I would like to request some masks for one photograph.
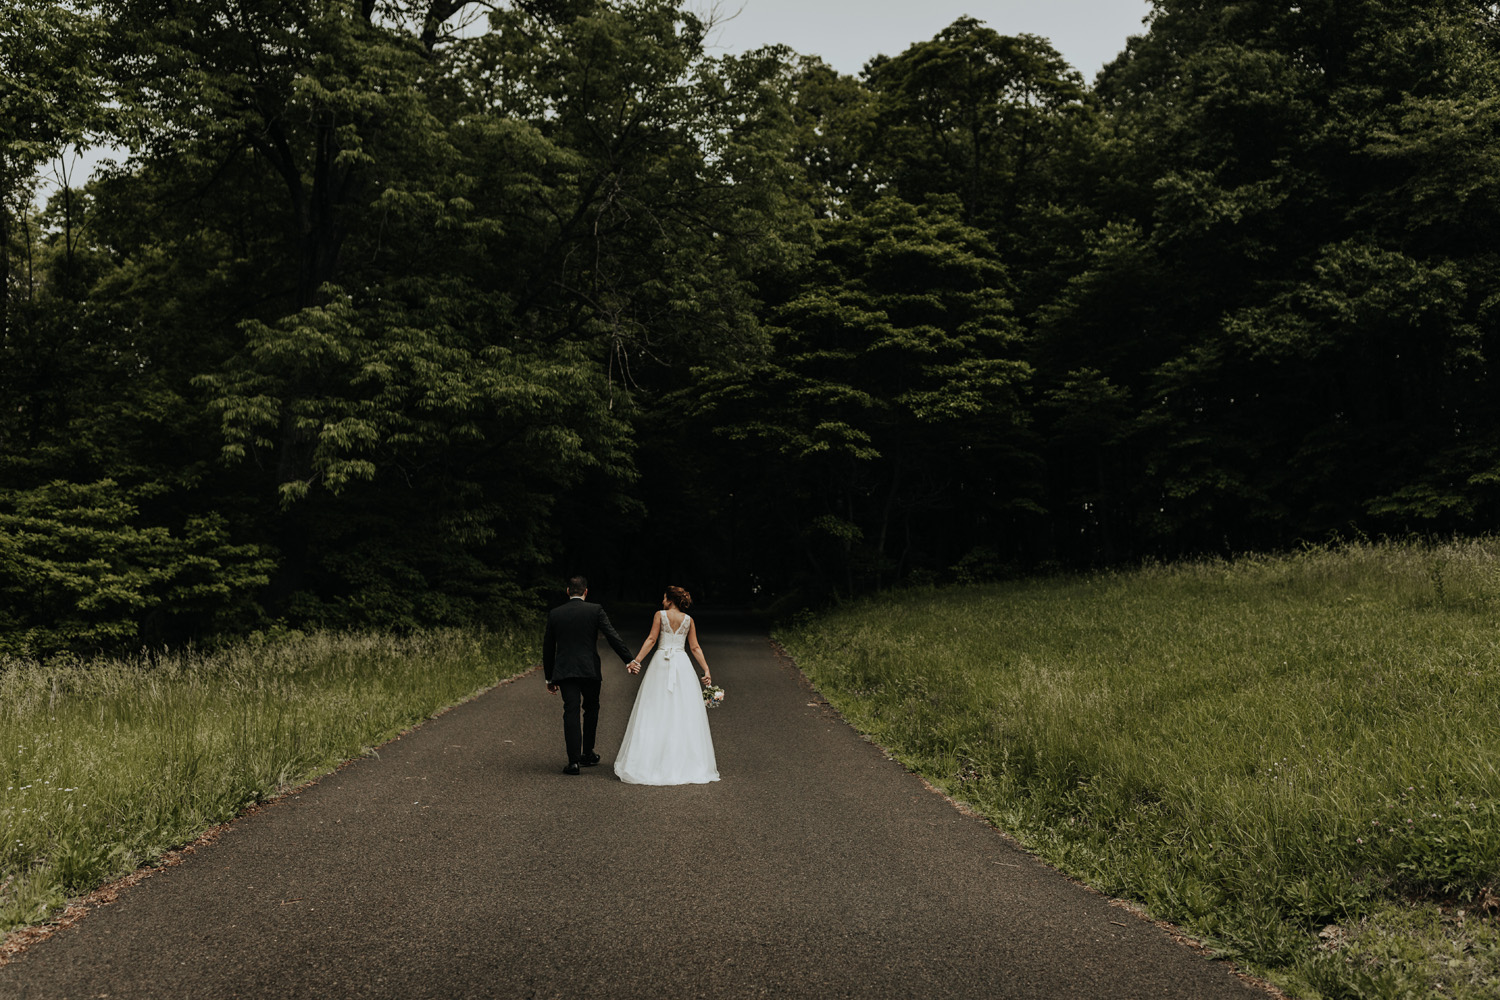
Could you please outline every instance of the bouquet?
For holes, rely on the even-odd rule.
[[[706,708],[712,709],[719,707],[722,703],[725,697],[724,688],[717,686],[704,687],[702,692]]]

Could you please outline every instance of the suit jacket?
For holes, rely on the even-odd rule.
[[[575,679],[602,680],[601,662],[596,648],[598,636],[602,633],[613,650],[628,664],[633,658],[601,606],[571,597],[567,603],[552,610],[549,614],[544,636],[543,655],[544,674],[548,683]]]

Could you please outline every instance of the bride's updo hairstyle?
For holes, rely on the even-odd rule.
[[[686,613],[692,605],[692,597],[688,591],[678,586],[669,586],[663,595],[679,610]]]

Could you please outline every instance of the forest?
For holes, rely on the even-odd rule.
[[[849,76],[782,46],[715,56],[704,16],[679,0],[7,0],[0,54],[0,656],[37,658],[221,641],[268,628],[409,629],[494,625],[527,616],[577,571],[614,599],[686,585],[702,603],[800,607],[891,588],[1292,547],[1339,538],[1471,535],[1494,530],[1500,494],[1500,190],[1500,8],[1470,0],[1157,0],[1142,33],[1089,83],[1044,39],[966,18]],[[107,170],[38,198],[44,169],[59,155],[90,145],[121,151]]]

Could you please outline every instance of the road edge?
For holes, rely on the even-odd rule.
[[[308,789],[356,762],[379,755],[380,750],[420,729],[436,719],[497,689],[531,675],[542,667],[537,662],[518,673],[500,680],[439,709],[378,744],[297,785],[280,790],[273,796],[250,805],[230,819],[205,830],[191,841],[165,852],[153,862],[107,883],[84,895],[67,900],[60,911],[40,923],[14,928],[0,936],[0,969],[17,961],[29,948],[77,925],[93,912],[116,901],[122,893],[161,872],[180,864],[199,850],[210,846],[239,823]]]
[[[1296,1000],[1272,983],[1243,969],[1231,959],[1218,957],[1211,946],[1169,921],[1155,917],[1138,902],[1109,895],[1086,882],[1053,866],[1014,836],[968,804],[932,784],[924,775],[908,766],[887,748],[847,719],[820,691],[782,644],[772,636],[768,640],[776,660],[797,674],[803,685],[815,696],[826,715],[844,724],[863,740],[878,749],[888,759],[900,765],[920,781],[927,790],[943,799],[957,812],[981,823],[1015,849],[1059,876],[1162,931],[1177,944],[1222,965],[1244,984],[1277,1000]]]

